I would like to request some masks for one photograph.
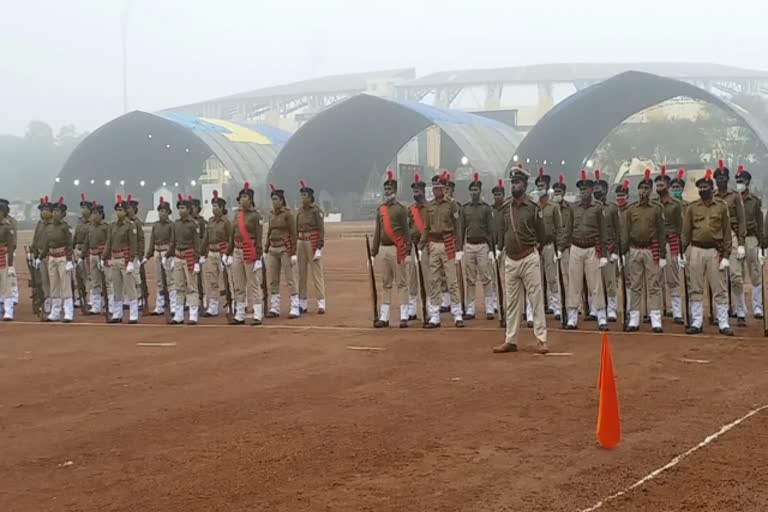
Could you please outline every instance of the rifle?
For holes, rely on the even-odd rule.
[[[688,288],[687,283],[687,272],[685,266],[682,270],[682,274],[683,280],[682,285],[682,289],[684,305],[684,323],[686,328],[691,326],[689,308],[690,307],[689,300]]]
[[[161,258],[160,269],[162,289],[163,297],[165,305],[164,310],[164,315],[166,324],[171,324],[172,316],[170,299],[166,269]]]
[[[370,286],[371,290],[372,297],[373,311],[373,320],[374,325],[378,317],[378,301],[376,284],[375,275],[375,270],[373,266],[372,257],[369,239],[369,235],[365,235],[365,241],[368,260],[367,261],[369,269]]]
[[[24,249],[28,268],[30,276],[29,284],[31,295],[33,309],[33,313],[42,320],[45,320],[44,301],[41,279],[39,277],[39,270],[35,268],[34,258],[28,246],[25,246]]]
[[[567,325],[567,317],[566,296],[566,292],[563,275],[561,263],[561,259],[558,258],[557,262],[558,278],[560,290],[560,306],[561,326],[565,329]],[[555,248],[555,252],[557,253],[557,248]]]
[[[228,323],[232,323],[234,317],[235,311],[235,306],[233,301],[232,292],[229,279],[229,274],[226,265],[222,265],[222,271],[224,283],[225,290],[226,310],[226,316]]]
[[[460,298],[461,302],[462,320],[466,311],[466,304],[465,293],[464,278],[463,271],[461,262],[457,260],[456,263],[456,268],[457,282],[459,290]]]
[[[425,326],[428,322],[427,301],[425,281],[424,282],[423,270],[421,264],[421,259],[419,255],[418,247],[414,244],[413,250],[417,268],[417,274],[420,294],[421,298],[422,306],[422,317],[423,323]]]
[[[628,255],[625,256],[622,250],[621,239],[621,235],[617,234],[616,240],[617,244],[617,249],[619,253],[619,259],[618,263],[620,276],[622,285],[622,301],[623,305],[622,316],[622,330],[627,331],[629,311],[627,301],[627,294],[628,286],[626,278],[625,265]],[[621,262],[623,258],[624,262]]]
[[[80,301],[80,308],[84,316],[88,314],[87,305],[87,292],[85,284],[86,274],[85,260],[81,258],[75,266],[75,282],[77,286],[77,291]],[[73,294],[75,290],[73,287]]]
[[[262,268],[261,266],[262,280],[261,287],[263,298],[263,303],[267,306],[269,299],[268,285],[267,278],[266,259],[262,257]]]
[[[149,306],[148,301],[149,293],[148,289],[146,273],[145,268],[145,264],[141,262],[139,272],[141,284],[141,291],[143,303],[143,308],[142,315],[145,316],[149,314]]]
[[[734,309],[732,303],[732,288],[731,279],[730,266],[726,268],[727,283],[728,293],[728,314],[729,318],[733,318],[735,316]]]
[[[99,267],[100,265],[100,275],[102,292],[103,304],[103,313],[105,317],[105,321],[108,323],[111,321],[110,308],[108,296],[108,291],[106,277],[106,268],[104,264],[103,256],[100,256]]]
[[[763,309],[762,321],[763,325],[763,329],[764,337],[768,337],[768,316],[765,311],[766,303],[764,275],[764,268],[761,264],[760,268],[761,286],[761,294]],[[765,255],[764,250],[760,249],[760,251]]]
[[[711,286],[708,286],[709,300],[709,319],[710,325],[716,325],[717,323],[715,319],[714,307],[712,290]]]
[[[496,266],[497,305],[500,327],[505,328],[506,326],[506,311],[504,305],[504,289],[502,284],[501,275],[502,268],[501,265],[501,260],[505,255],[500,253],[495,262]],[[491,241],[495,255],[497,248],[495,237],[491,236]]]

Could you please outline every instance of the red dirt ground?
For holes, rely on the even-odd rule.
[[[624,426],[622,444],[610,452],[595,446],[600,334],[550,330],[550,348],[573,356],[538,356],[529,351],[499,356],[489,350],[503,338],[495,322],[475,321],[466,329],[372,331],[362,239],[330,239],[326,250],[329,305],[328,315],[271,321],[263,327],[213,327],[222,320],[195,327],[168,327],[159,319],[143,318],[144,326],[107,326],[98,318],[67,326],[34,323],[26,297],[16,324],[0,324],[0,510],[9,512],[80,511],[405,511],[573,511],[583,509],[628,486],[750,410],[768,402],[768,373],[765,368],[767,346],[755,321],[735,339],[681,335],[682,327],[667,325],[666,335],[610,333]],[[768,412],[749,419],[649,483],[600,509],[608,511],[760,511],[768,509]],[[176,347],[139,347],[136,342],[174,342]],[[522,331],[521,345],[534,344],[530,330]],[[350,351],[349,346],[377,346],[381,351]]]

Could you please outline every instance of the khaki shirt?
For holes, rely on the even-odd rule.
[[[155,247],[158,246],[168,248],[172,235],[174,223],[170,220],[165,221],[159,220],[153,224],[150,234],[150,240],[149,245],[146,250],[146,257],[150,258],[154,255]]]
[[[117,221],[109,226],[108,236],[105,251],[105,259],[112,259],[112,253],[127,248],[129,249],[129,256],[131,261],[135,260],[138,256],[138,249],[136,229],[136,225],[126,218],[124,221]]]
[[[686,210],[683,225],[682,237],[683,251],[687,249],[689,245],[699,246],[705,248],[718,248],[723,258],[729,258],[732,249],[731,228],[728,205],[716,197],[707,203],[700,199],[689,204]]]
[[[493,207],[480,200],[476,205],[471,202],[466,203],[460,210],[461,226],[461,238],[464,243],[483,244],[489,244],[491,240],[491,236],[494,231]]]
[[[71,228],[65,221],[53,222],[46,224],[41,236],[41,258],[47,257],[50,249],[67,248],[67,257],[68,261],[72,259],[71,249],[72,245],[72,235]]]
[[[73,248],[82,248],[88,233],[93,225],[86,219],[81,218],[75,230],[74,238],[73,243]]]
[[[177,252],[185,251],[192,248],[196,259],[201,256],[201,240],[199,230],[199,224],[196,219],[189,217],[185,219],[179,219],[174,222],[171,239],[168,251],[169,254],[175,256]]]
[[[219,246],[222,242],[229,244],[231,237],[232,225],[230,221],[226,216],[222,215],[218,220],[214,215],[207,223],[205,231],[203,235],[201,249],[201,254],[206,255],[209,251],[218,252],[220,249],[213,249],[209,246],[214,245]]]
[[[737,236],[738,245],[744,245],[747,231],[744,210],[740,195],[733,191],[727,191],[722,194],[718,192],[715,193],[715,197],[721,199],[727,204],[731,228]]]
[[[144,224],[138,217],[134,217],[129,220],[134,224],[136,230],[137,250],[139,251],[138,254],[143,254],[145,247],[145,236],[143,228]]]
[[[292,249],[295,252],[297,236],[297,227],[296,220],[292,211],[286,207],[281,207],[278,212],[273,211],[270,218],[267,238],[270,246],[279,247],[283,247],[287,238]]]
[[[324,215],[322,211],[317,205],[314,204],[307,208],[303,206],[297,210],[296,217],[297,233],[304,233],[312,231],[319,231],[318,249],[322,249],[324,245]]]
[[[90,254],[91,249],[97,250],[100,247],[106,247],[110,229],[110,225],[101,221],[97,224],[92,224],[91,228],[88,232],[83,245],[83,254]]]
[[[408,211],[410,234],[411,239],[413,243],[417,244],[420,242],[422,235],[415,221],[414,209],[419,212],[422,223],[423,225],[425,223],[426,207],[426,202],[421,203],[415,203],[409,207]]]
[[[389,246],[395,245],[395,241],[391,239],[385,231],[383,217],[381,212],[382,208],[388,208],[391,226],[395,236],[400,237],[405,240],[406,246],[410,251],[411,240],[408,225],[408,212],[405,206],[395,200],[391,203],[386,203],[377,209],[374,237],[371,249],[373,257],[378,254],[380,245]]]
[[[456,202],[446,198],[441,200],[435,199],[427,204],[425,219],[425,230],[427,237],[437,240],[442,240],[444,234],[453,233],[456,243],[456,251],[461,251],[462,242],[459,236],[459,208]],[[426,239],[420,243],[426,244]]]
[[[603,257],[607,257],[605,241],[605,223],[603,217],[603,206],[601,202],[591,201],[588,205],[580,202],[572,206],[572,224],[570,232],[570,243],[580,246],[593,246],[597,247]]]
[[[539,201],[539,206],[541,210],[543,221],[545,234],[543,244],[546,245],[556,243],[560,236],[560,231],[562,228],[562,221],[560,217],[560,209],[557,204],[550,200],[546,200],[545,202]]]
[[[654,240],[658,241],[659,249],[659,255],[660,259],[666,259],[666,237],[664,224],[663,207],[657,203],[652,201],[645,203],[637,201],[628,207],[624,217],[622,240],[622,249],[626,255],[632,247],[650,249]]]
[[[16,231],[13,224],[9,218],[0,219],[0,246],[3,246],[7,248],[7,267],[14,267],[14,254],[16,247]]]
[[[744,210],[746,223],[747,236],[752,236],[757,238],[760,245],[762,248],[764,246],[763,235],[763,223],[762,206],[760,198],[748,192],[744,192],[742,195],[742,201],[744,206]]]
[[[498,230],[498,239],[507,256],[514,258],[520,254],[535,247],[543,242],[545,238],[543,215],[540,206],[524,196],[518,200],[514,199],[508,200],[500,216]]]
[[[560,219],[561,223],[559,232],[558,233],[559,237],[557,240],[557,246],[558,250],[563,251],[567,249],[571,246],[571,235],[573,223],[573,208],[571,204],[563,199],[560,203],[554,203],[559,207]]]
[[[603,206],[604,221],[605,223],[606,239],[609,244],[616,242],[621,234],[621,225],[619,214],[619,206],[615,203],[608,203]],[[618,247],[614,248],[612,247],[614,253],[618,253]],[[622,250],[624,250],[624,246],[622,243]]]
[[[31,246],[31,251],[36,258],[40,258],[42,250],[42,237],[46,226],[49,222],[44,221],[41,219],[36,225]]]
[[[255,209],[245,211],[239,210],[233,224],[228,251],[230,256],[233,252],[237,243],[242,244],[244,240],[240,228],[240,217],[245,215],[245,227],[248,234],[255,243],[259,257],[263,254],[262,249],[262,221],[260,213]]]
[[[658,204],[662,205],[665,225],[665,231],[668,235],[673,233],[678,235],[682,232],[683,213],[682,202],[669,195],[667,195],[658,199]]]

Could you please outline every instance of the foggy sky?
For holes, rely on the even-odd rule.
[[[768,33],[762,25],[768,16],[768,5],[762,0],[646,0],[642,2],[607,0],[391,0],[379,2],[360,0],[73,0],[0,0],[0,133],[22,134],[29,119],[41,119],[57,127],[74,122],[80,130],[91,130],[122,113],[121,15],[126,3],[131,4],[128,21],[129,77],[129,109],[155,110],[321,75],[415,66],[418,76],[441,70],[508,66],[560,62],[690,61],[715,63],[768,70]]]

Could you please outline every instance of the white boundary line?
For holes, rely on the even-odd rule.
[[[665,465],[653,471],[630,486],[616,493],[605,498],[589,508],[580,510],[579,512],[592,512],[601,508],[609,502],[624,495],[648,482],[667,470],[672,468],[678,464],[683,460],[700,449],[706,446],[721,436],[751,417],[768,408],[768,403],[752,410],[743,416],[726,425],[722,426],[719,431],[707,437],[697,445],[682,454],[677,456]]]

